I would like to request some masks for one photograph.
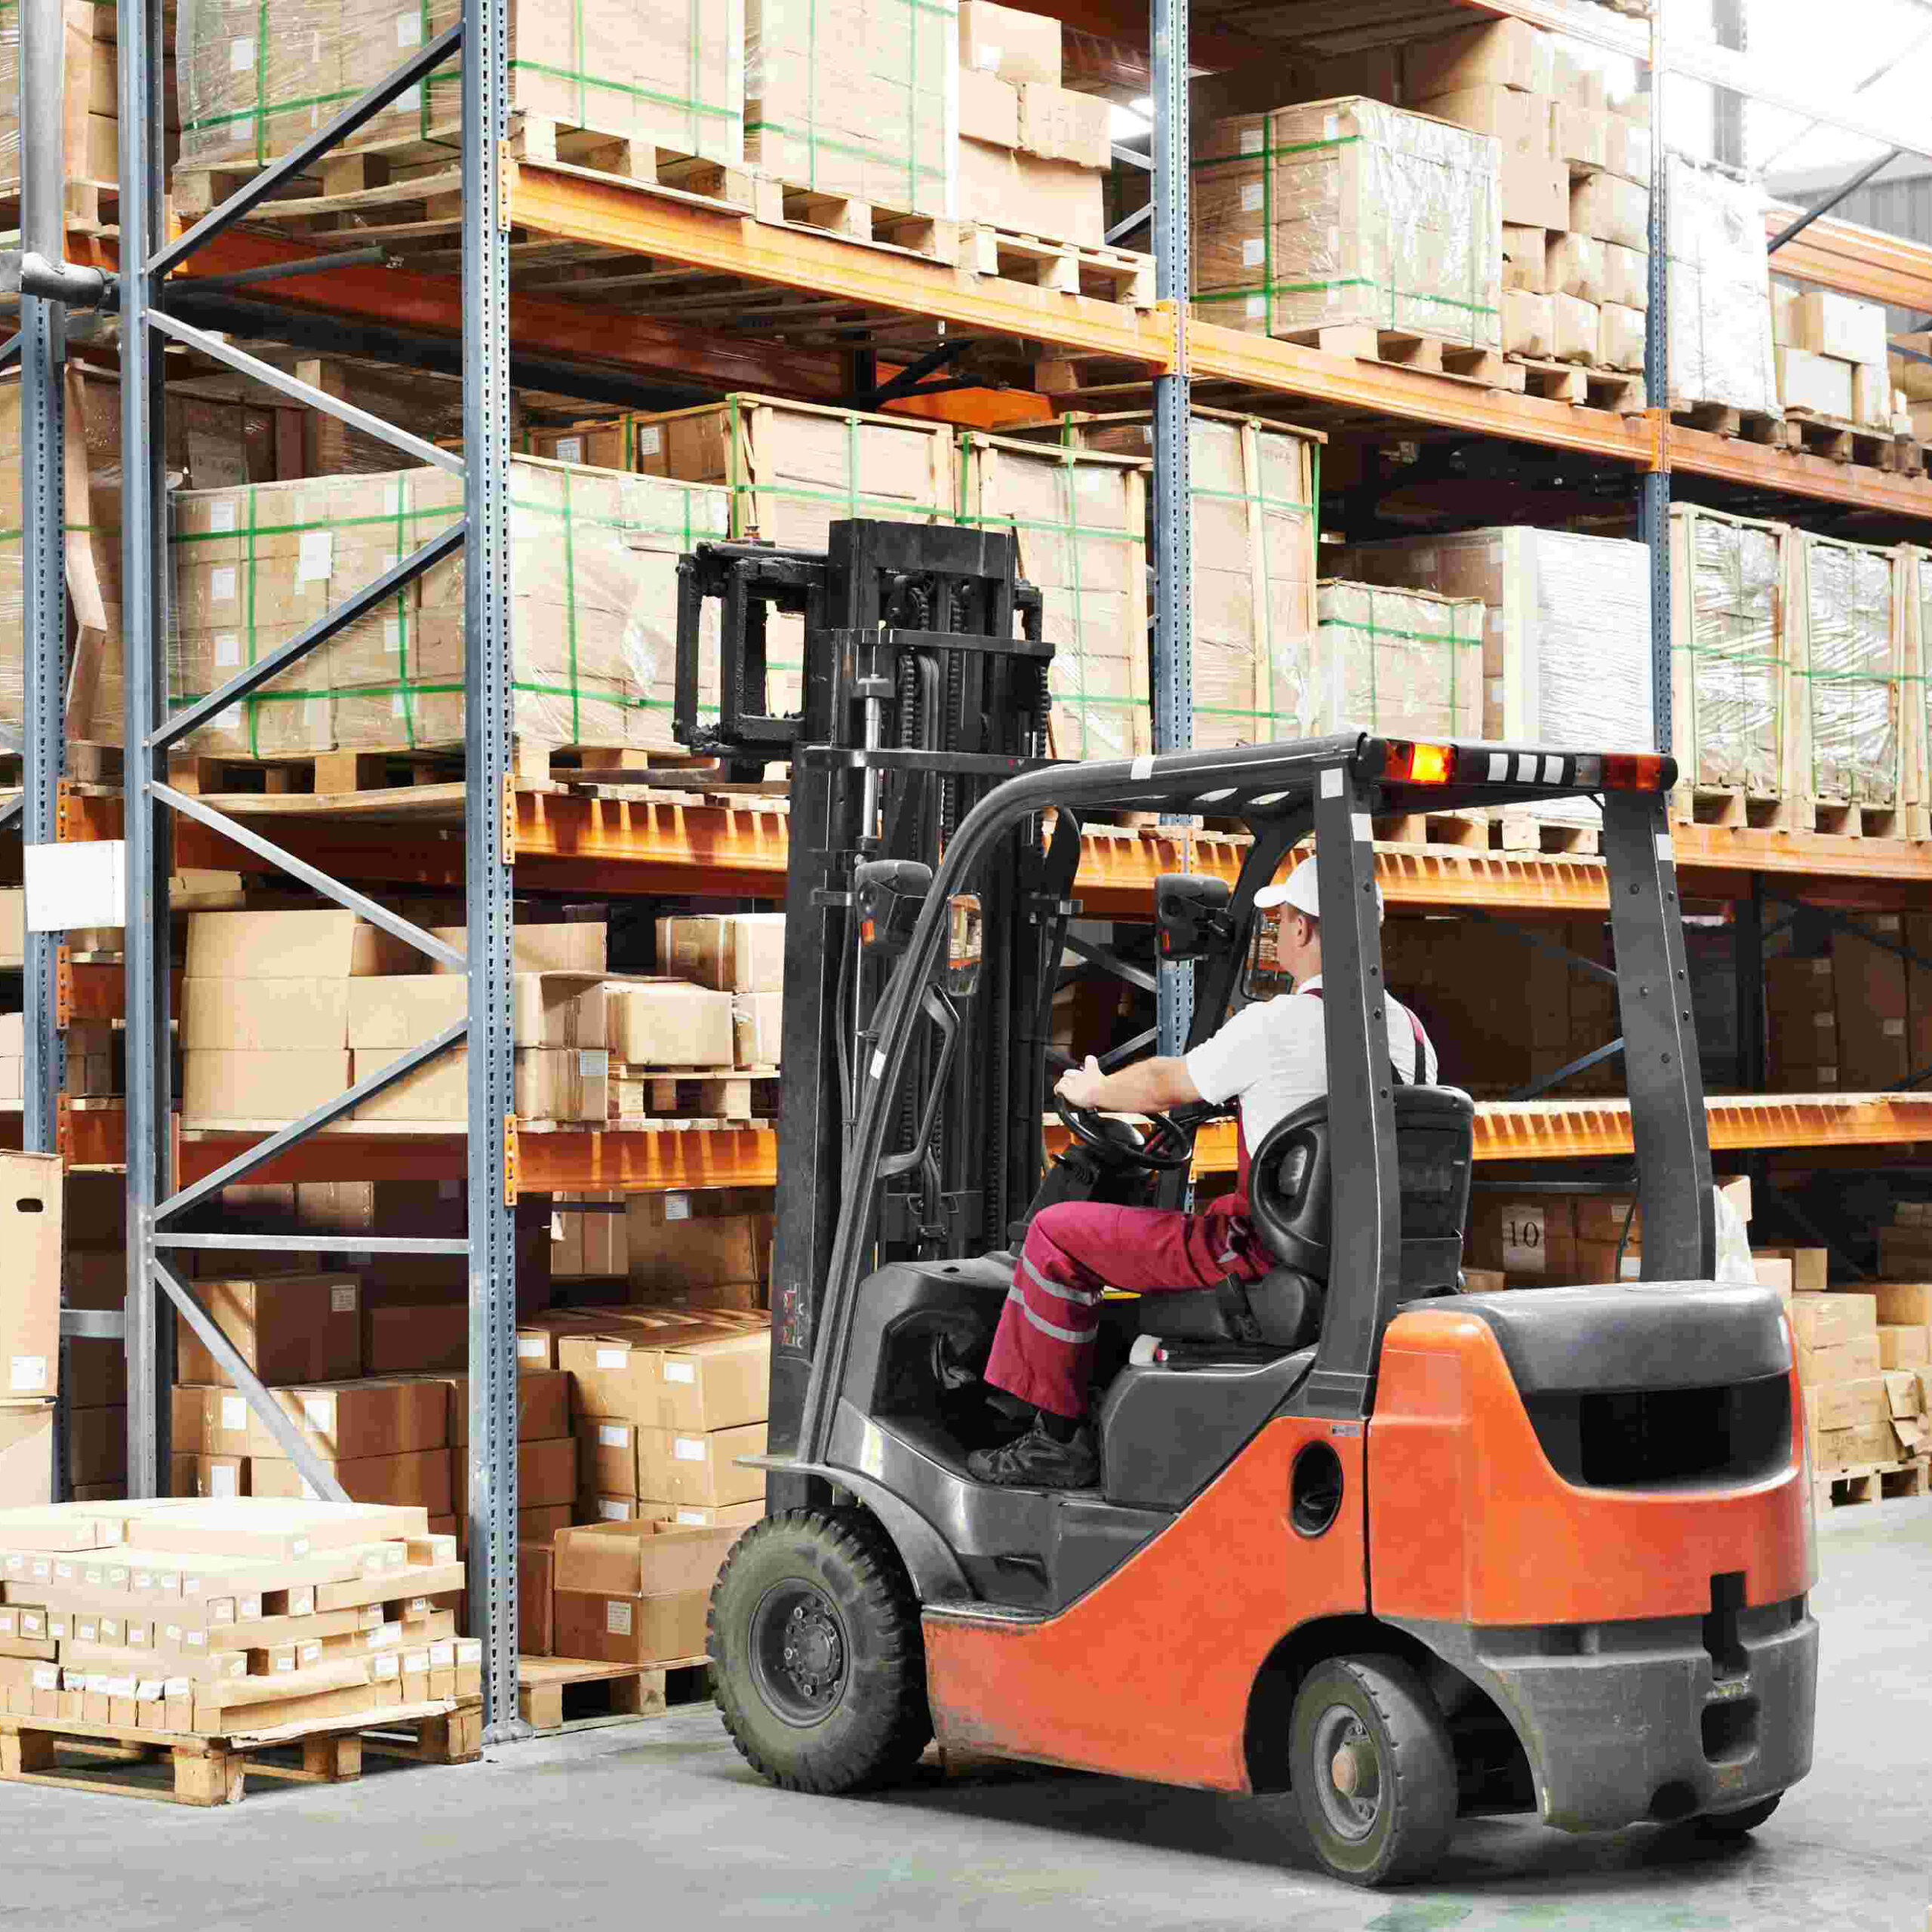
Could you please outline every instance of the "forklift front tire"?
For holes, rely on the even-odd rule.
[[[849,1793],[889,1783],[911,1770],[932,1737],[918,1603],[898,1554],[875,1520],[860,1509],[795,1509],[755,1524],[734,1543],[712,1589],[708,1631],[717,1703],[728,1731],[748,1764],[783,1789],[825,1794]]]
[[[1297,1694],[1292,1715],[1291,1780],[1297,1806],[1321,1862],[1337,1877],[1364,1887],[1395,1884],[1423,1877],[1437,1863],[1449,1841],[1457,1813],[1458,1788],[1453,1747],[1438,1707],[1420,1675],[1396,1656],[1374,1654],[1331,1658],[1312,1669]]]
[[[1781,1794],[1777,1794],[1730,1812],[1703,1814],[1695,1820],[1697,1830],[1706,1835],[1722,1838],[1743,1838],[1768,1820],[1778,1807]]]

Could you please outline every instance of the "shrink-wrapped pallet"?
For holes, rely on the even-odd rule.
[[[1900,804],[1905,613],[1898,590],[1904,562],[1900,550],[1850,543],[1803,531],[1794,531],[1795,567],[1805,647],[1797,675],[1807,793],[1815,803],[1854,803],[1890,809]]]
[[[1318,627],[1310,654],[1292,670],[1286,694],[1291,707],[1291,727],[1279,734],[1284,737],[1315,737],[1353,727],[1398,737],[1436,739],[1477,736],[1482,707],[1482,608],[1478,601],[1334,580],[1323,580],[1316,586]]]
[[[1494,137],[1363,99],[1345,97],[1217,121],[1198,131],[1192,188],[1194,312],[1204,321],[1275,337],[1343,325],[1417,334],[1494,349],[1500,346],[1502,251],[1499,143]]]
[[[1667,325],[1670,405],[1675,409],[1710,404],[1777,417],[1780,413],[1772,343],[1768,258],[1765,254],[1762,192],[1724,173],[1672,155],[1666,171],[1668,250]]]

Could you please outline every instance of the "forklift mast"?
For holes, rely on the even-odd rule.
[[[743,541],[704,544],[680,561],[675,732],[681,744],[723,759],[733,779],[758,780],[774,761],[791,767],[769,1438],[774,1454],[795,1449],[862,1081],[895,937],[900,949],[955,827],[992,788],[1047,761],[1050,645],[1042,641],[1040,594],[1017,577],[1014,539],[1005,532],[856,519],[832,523],[823,553]],[[1040,1170],[1051,1002],[1080,841],[1069,814],[1044,845],[1037,814],[1014,823],[976,874],[983,997],[970,1003],[942,1081],[914,1082],[933,1108],[931,1131],[907,1109],[891,1126],[868,1243],[878,1260],[960,1257],[1000,1244],[1031,1198]],[[773,709],[771,641],[803,635],[799,709]],[[701,639],[715,623],[719,672],[715,697],[703,688]]]

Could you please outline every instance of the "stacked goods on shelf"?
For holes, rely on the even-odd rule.
[[[550,1275],[555,1282],[623,1277],[627,1273],[626,1217],[623,1194],[613,1192],[587,1191],[573,1194],[568,1205],[553,1204],[550,1218]],[[621,1074],[614,1069],[611,1078],[612,1105],[616,1106]],[[617,999],[613,996],[611,1007],[614,1029],[617,1024]],[[614,983],[610,990],[614,996],[623,989]]]
[[[1441,1079],[1482,1097],[1501,1098],[1603,1045],[1617,1035],[1614,987],[1524,937],[1517,923],[1390,916],[1382,931],[1385,968],[1389,988],[1421,1017],[1438,1053]],[[1580,918],[1533,928],[1554,946],[1606,966],[1610,961],[1605,928],[1601,918]],[[1621,1062],[1611,1059],[1585,1069],[1563,1084],[1565,1096],[1621,1091]]]
[[[1042,593],[1044,637],[1055,651],[1048,674],[1051,752],[1060,758],[1115,758],[1135,756],[1150,749],[1152,727],[1146,641],[1146,495],[1150,464],[1141,460],[963,431],[959,435],[959,521],[1014,534],[1018,574]]]
[[[1611,105],[1600,73],[1574,62],[1542,30],[1513,19],[1475,26],[1409,46],[1404,56],[1404,102],[1423,112],[1496,137],[1499,140],[1503,268],[1503,347],[1530,358],[1561,359],[1625,371],[1642,368],[1647,285],[1650,142],[1646,98]]]
[[[1919,439],[1932,438],[1932,333],[1922,331],[1890,336],[1887,345],[1889,379],[1893,386],[1894,407],[1906,411],[1909,435]]]
[[[1907,961],[1895,948],[1922,952],[1932,949],[1932,921],[1921,915],[1860,915],[1858,930],[1840,927],[1832,933],[1829,953],[1818,957],[1770,958],[1764,967],[1769,1084],[1781,1091],[1875,1092],[1895,1089],[1932,1060],[1932,974]]]
[[[1272,740],[1291,731],[1287,686],[1313,627],[1321,433],[1217,411],[1192,411],[1189,432],[1194,747],[1209,749]],[[1152,460],[1154,438],[1151,413],[1069,414],[1029,434],[1086,450]],[[1149,554],[1155,552],[1149,500]]]
[[[1773,302],[1774,355],[1780,401],[1786,412],[1890,432],[1894,409],[1884,307],[1834,292],[1816,289]]]
[[[1295,339],[1343,327],[1368,332],[1355,340],[1372,355],[1379,331],[1487,349],[1501,347],[1501,150],[1496,138],[1362,98],[1342,98],[1197,124],[1192,189],[1194,312],[1201,319],[1253,334]]]
[[[661,1306],[729,1313],[733,1319],[756,1318],[768,1299],[769,1262],[775,1227],[771,1190],[745,1188],[632,1195],[627,1200],[627,1252],[630,1287],[635,1299]]]
[[[76,1500],[103,1500],[125,1495],[127,1471],[127,1368],[125,1349],[120,1340],[69,1337],[61,1352],[68,1427],[67,1472],[71,1494]],[[127,1288],[125,1177],[116,1173],[72,1173],[66,1177],[63,1217],[66,1244],[60,1295],[69,1308],[118,1311],[124,1306]],[[0,1500],[13,1493],[0,1482]]]
[[[1641,1211],[1632,1195],[1584,1192],[1526,1195],[1504,1186],[1478,1186],[1472,1194],[1464,1244],[1465,1275],[1470,1287],[1515,1289],[1591,1284],[1641,1278],[1643,1224]],[[1752,1266],[1758,1282],[1788,1293],[1793,1267],[1786,1251],[1752,1251]],[[1747,1177],[1718,1181],[1718,1190],[1746,1229],[1752,1219],[1751,1188]],[[1822,1251],[1798,1251],[1809,1257],[1822,1257]]]
[[[1791,530],[1783,525],[1741,518],[1697,506],[1678,504],[1671,509],[1672,751],[1679,767],[1680,816],[1694,817],[1696,792],[1710,790],[1770,804],[1802,793],[1791,704],[1800,630],[1791,600]]]
[[[516,457],[511,473],[512,730],[529,743],[655,748],[669,746],[674,675],[675,560],[697,543],[726,534],[727,500],[717,489]],[[281,644],[461,517],[462,479],[436,468],[176,494],[171,552],[175,578],[170,698],[177,708],[194,702]],[[458,745],[463,734],[463,560],[460,555],[438,565],[191,737],[188,749],[254,756]]]
[[[1794,607],[1803,626],[1803,651],[1794,679],[1801,775],[1811,823],[1828,809],[1850,805],[1888,813],[1914,803],[1906,755],[1906,560],[1899,548],[1879,549],[1795,530],[1792,534]],[[1856,816],[1844,829],[1858,830]]]
[[[1109,101],[1062,87],[1062,27],[1059,20],[978,0],[966,0],[960,8],[958,91],[958,214],[964,221],[1098,248],[1105,243],[1104,186],[1112,161]]]
[[[1773,958],[1764,961],[1764,992],[1767,1026],[1767,1078],[1774,1090],[1808,1093],[1833,1091],[1841,1088],[1838,999],[1831,958]]]
[[[1761,191],[1675,154],[1669,158],[1666,174],[1669,260],[1666,308],[1670,408],[1687,411],[1700,405],[1775,419],[1780,414],[1772,346],[1768,259],[1765,253]]]
[[[1905,920],[1896,914],[1863,915],[1860,932],[1836,927],[1831,935],[1831,974],[1837,1014],[1836,1049],[1841,1087],[1848,1091],[1879,1091],[1900,1087],[1917,1064],[1909,1058],[1912,1030],[1907,962],[1894,948],[1905,945]]]
[[[1647,749],[1654,743],[1649,555],[1641,543],[1571,532],[1509,527],[1352,545],[1337,554],[1336,569],[1363,581],[1482,601],[1482,698],[1478,736],[1500,742],[1591,744],[1607,749]],[[1553,807],[1552,816],[1589,819],[1596,809],[1585,799]]]
[[[51,1499],[54,1409],[62,1365],[60,1336],[63,1211],[60,1158],[59,1155],[0,1152],[0,1234],[8,1261],[0,1287],[0,1504],[33,1504]]]
[[[1906,1330],[1907,1352],[1917,1353],[1932,1315],[1932,1291],[1917,1284],[1880,1283],[1872,1293],[1845,1291],[1793,1294],[1789,1304],[1813,1470],[1820,1478],[1908,1462],[1927,1447],[1924,1393],[1918,1369],[1886,1370],[1880,1321],[1896,1335]]]
[[[88,4],[69,4],[54,12],[63,35],[60,168],[68,187],[68,212],[91,224],[98,218],[97,190],[118,188],[118,65],[113,10]],[[21,191],[20,35],[18,5],[12,5],[0,19],[0,198],[16,198]],[[172,62],[163,63],[167,143],[171,152],[177,131]]]
[[[518,1361],[517,1441],[518,1538],[534,1543],[546,1543],[571,1521],[580,1491],[578,1439],[574,1422],[568,1377],[561,1371],[537,1367]],[[452,1485],[458,1535],[466,1543],[469,1518],[469,1377],[460,1371],[427,1378],[443,1390],[447,1398]]]
[[[955,214],[959,18],[954,0],[744,0],[744,159],[768,178],[819,198],[850,200],[906,214],[946,218]]]
[[[0,1512],[0,1568],[6,1598],[0,1614],[0,1704],[13,1715],[125,1729],[226,1736],[390,1711],[443,1706],[481,1694],[481,1641],[458,1637],[454,1609],[466,1581],[453,1537],[431,1531],[420,1507],[254,1500],[85,1504]]]
[[[1281,737],[1310,737],[1355,727],[1401,737],[1429,738],[1481,735],[1484,609],[1477,600],[1325,578],[1316,585],[1317,628],[1281,686]]]
[[[509,10],[510,109],[528,119],[733,165],[743,158],[745,52],[739,0],[714,0],[700,8],[679,0],[633,0],[601,14],[512,3]],[[183,162],[248,167],[287,154],[457,19],[452,0],[409,6],[362,0],[264,8],[257,0],[184,0],[178,10],[174,47],[180,85]],[[343,143],[344,150],[389,149],[391,180],[445,174],[451,165],[448,137],[460,122],[460,65],[451,60],[372,118]],[[327,192],[365,186],[358,163],[329,161],[320,170]]]
[[[547,1624],[556,1654],[617,1663],[664,1663],[697,1661],[706,1657],[710,1589],[738,1532],[734,1527],[685,1527],[649,1519],[592,1524],[560,1531],[549,1564],[535,1567],[536,1589],[542,1590],[548,1569],[548,1617],[539,1614],[538,1629]],[[533,1627],[527,1594],[520,1614],[520,1628]]]

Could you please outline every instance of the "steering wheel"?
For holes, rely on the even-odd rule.
[[[1182,1125],[1164,1113],[1149,1113],[1154,1133],[1147,1144],[1137,1146],[1106,1133],[1101,1124],[1102,1117],[1097,1110],[1073,1107],[1057,1091],[1053,1097],[1057,1113],[1074,1139],[1121,1164],[1158,1174],[1189,1168],[1193,1158],[1193,1128]]]

